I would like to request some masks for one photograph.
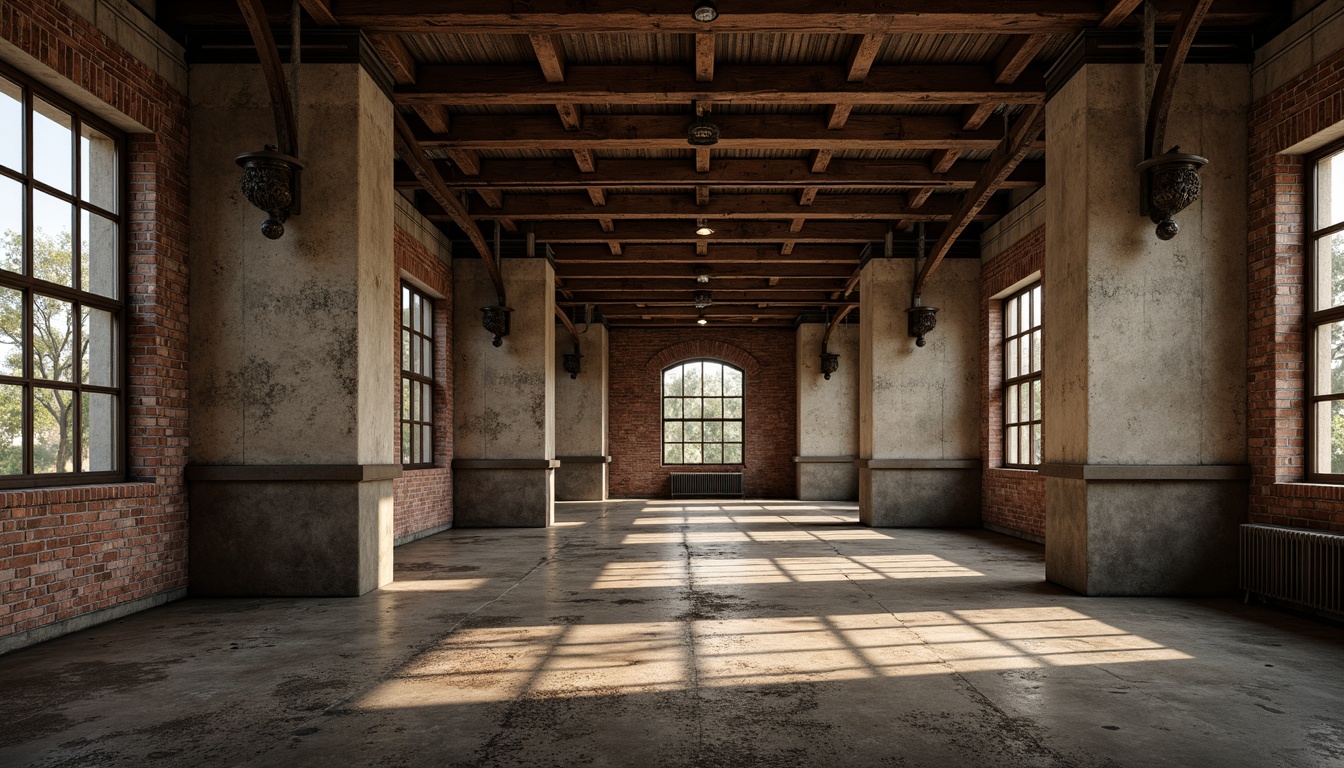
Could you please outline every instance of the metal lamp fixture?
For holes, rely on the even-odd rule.
[[[712,299],[711,292],[707,290],[703,290],[701,291],[697,291],[693,294],[694,306],[698,309],[702,310],[708,307],[712,304]]]
[[[699,0],[695,6],[692,15],[695,20],[704,23],[713,22],[718,16],[717,4],[715,0]]]
[[[706,119],[698,102],[693,102],[693,106],[696,116],[696,120],[688,130],[687,140],[690,145],[699,147],[712,146],[718,143],[721,133],[720,128],[712,122]]]
[[[697,228],[695,231],[698,236],[709,236],[714,234],[714,230],[708,226],[705,220],[698,220],[697,224]]]
[[[1207,158],[1192,154],[1180,153],[1180,146],[1174,146],[1169,150],[1139,164],[1141,194],[1140,214],[1148,216],[1155,225],[1158,238],[1165,241],[1173,239],[1180,229],[1172,217],[1199,199],[1201,191],[1200,169],[1209,162]]]
[[[708,323],[708,321],[704,314],[703,309],[699,315],[698,319],[696,321],[697,325],[702,326],[706,326]]]
[[[820,355],[820,369],[824,376],[824,380],[830,380],[832,375],[838,371],[839,363],[839,354],[833,353],[823,350]]]
[[[573,352],[563,354],[563,370],[570,375],[570,379],[576,379],[581,370],[581,356],[579,346],[576,340]]]
[[[494,336],[492,343],[496,348],[502,346],[502,339],[510,333],[510,313],[515,310],[508,306],[491,306],[481,307],[483,327]]]
[[[244,153],[236,157],[235,161],[243,170],[241,190],[248,201],[269,215],[262,225],[262,233],[269,239],[279,239],[285,233],[284,222],[298,209],[298,178],[304,164],[295,157],[278,151],[276,145],[265,145],[262,151]]]
[[[923,348],[926,344],[925,336],[936,328],[938,308],[923,306],[920,294],[916,293],[912,296],[912,306],[906,310],[908,314],[908,336],[916,338],[916,346]],[[924,223],[920,222],[917,243],[917,256],[915,263],[916,286],[918,286],[918,278],[925,255],[925,234]]]

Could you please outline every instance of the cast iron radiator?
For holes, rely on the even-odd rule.
[[[1327,612],[1344,614],[1344,535],[1273,526],[1248,524],[1240,526],[1241,559],[1240,580],[1241,588],[1247,593]]]
[[[744,497],[743,473],[739,472],[720,473],[672,472],[670,475],[671,497],[720,497],[727,496]]]

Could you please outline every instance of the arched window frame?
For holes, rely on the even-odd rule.
[[[711,358],[697,358],[677,362],[662,369],[659,382],[662,411],[661,430],[662,461],[663,465],[680,465],[741,466],[745,457],[745,399],[746,377],[744,370],[723,360]],[[686,386],[693,381],[688,366],[699,366],[699,392],[693,395],[686,392]],[[715,389],[712,378],[707,381],[704,375],[706,364],[720,367],[719,386]]]

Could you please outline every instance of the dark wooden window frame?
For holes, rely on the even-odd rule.
[[[404,309],[399,312],[399,354],[401,349],[401,339],[408,335],[418,348],[424,349],[423,341],[427,341],[431,356],[424,368],[429,371],[428,375],[418,373],[407,367],[405,357],[401,356],[399,384],[403,400],[398,416],[399,421],[398,448],[404,469],[425,469],[435,467],[436,455],[434,441],[436,432],[434,419],[437,382],[434,377],[435,362],[439,354],[434,333],[436,302],[434,298],[411,282],[402,279],[398,295],[399,301],[404,295],[401,291],[407,291],[429,307],[429,324],[423,331],[418,331],[411,325],[406,325]],[[428,461],[407,461],[405,434],[409,427],[423,438],[424,427],[429,427]],[[427,386],[430,397],[427,405],[422,401],[418,420],[414,411],[407,417],[407,404],[404,399],[408,393],[407,380],[412,388]],[[412,450],[418,443],[413,438],[411,442]]]
[[[0,384],[24,386],[23,443],[23,474],[0,475],[0,489],[62,487],[122,482],[128,478],[128,455],[127,402],[129,375],[127,302],[129,287],[127,256],[128,187],[128,146],[125,134],[116,127],[90,114],[86,109],[41,85],[26,73],[0,63],[0,75],[23,89],[24,168],[22,172],[0,165],[0,176],[20,183],[24,191],[24,244],[25,276],[0,269],[0,287],[18,290],[23,293],[24,367],[22,376],[0,375]],[[74,206],[72,244],[81,243],[82,211],[87,211],[115,222],[117,229],[116,246],[117,299],[111,299],[97,294],[42,281],[32,276],[33,212],[32,193],[35,189]],[[81,383],[78,355],[71,382],[54,382],[34,377],[32,353],[33,292],[73,304],[72,346],[77,351],[82,344],[81,310],[86,307],[110,312],[116,325],[114,358],[117,368],[112,387]],[[32,391],[35,385],[74,393],[72,434],[76,471],[70,472],[35,473],[33,461],[34,401]],[[72,192],[67,193],[34,178],[33,118],[34,98],[38,98],[72,115]],[[110,394],[116,397],[115,471],[80,471],[79,462],[82,452],[82,395],[86,393]],[[116,144],[116,213],[81,199],[82,175],[78,137],[84,124],[96,129]],[[81,285],[80,258],[72,264],[73,286]]]
[[[1317,471],[1319,457],[1317,453],[1316,414],[1319,403],[1344,400],[1344,392],[1336,394],[1317,394],[1316,346],[1319,328],[1344,320],[1344,305],[1317,310],[1317,246],[1331,236],[1344,231],[1344,222],[1324,227],[1318,226],[1318,191],[1320,161],[1344,150],[1344,141],[1337,141],[1305,157],[1304,180],[1307,231],[1304,244],[1305,267],[1303,345],[1305,360],[1304,402],[1305,406],[1306,479],[1310,482],[1337,484],[1344,484],[1344,474]]]
[[[1031,336],[1037,330],[1043,331],[1043,324],[1035,324],[1036,310],[1035,304],[1029,305],[1028,317],[1033,321],[1026,327],[1018,327],[1016,333],[1009,335],[1008,312],[1014,301],[1032,300],[1035,290],[1042,288],[1042,280],[1038,279],[1001,300],[1003,338],[1000,347],[1003,358],[1003,373],[1002,396],[1003,404],[1002,421],[1003,445],[1003,468],[1037,471],[1041,464],[1041,458],[1036,451],[1035,441],[1028,437],[1028,460],[1024,462],[1020,454],[1017,462],[1010,462],[1009,438],[1016,433],[1014,428],[1025,428],[1030,436],[1033,425],[1043,430],[1041,413],[1035,411],[1033,398],[1027,397],[1028,410],[1025,414],[1021,412],[1020,404],[1017,419],[1009,420],[1010,394],[1015,386],[1026,386],[1029,393],[1032,382],[1041,382],[1042,370],[1022,374],[1023,367],[1028,367],[1035,351],[1033,347],[1025,362],[1019,358],[1018,375],[1010,378],[1008,374],[1009,348],[1015,345],[1020,349],[1020,339]]]
[[[659,396],[658,400],[660,416],[659,450],[661,466],[680,467],[730,467],[745,466],[747,436],[745,426],[747,376],[743,370],[732,364],[722,360],[711,358],[699,358],[679,361],[660,371],[657,385]],[[725,370],[730,369],[738,372],[742,378],[742,417],[738,418],[671,418],[666,417],[666,395],[664,389],[664,378],[667,371],[693,363],[707,363],[720,364]],[[735,422],[742,425],[742,460],[738,462],[721,461],[717,463],[703,462],[694,463],[678,462],[667,462],[666,448],[669,442],[678,443],[684,446],[688,443],[684,439],[680,441],[667,441],[666,424],[670,422],[685,422],[687,421],[715,421],[725,424]],[[718,443],[725,446],[732,443],[721,439]],[[725,400],[733,396],[721,395],[717,399]],[[701,446],[709,443],[701,439]]]

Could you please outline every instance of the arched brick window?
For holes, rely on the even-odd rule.
[[[675,364],[664,369],[661,376],[663,464],[741,464],[743,460],[744,371],[720,360],[698,359]]]

